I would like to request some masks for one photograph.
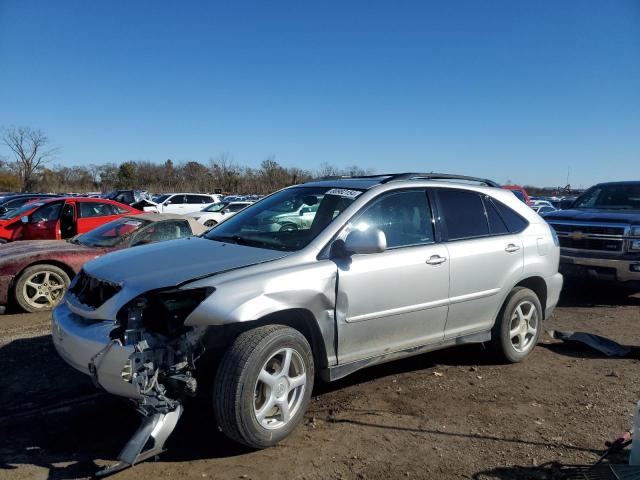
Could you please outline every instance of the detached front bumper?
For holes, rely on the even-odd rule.
[[[123,346],[120,341],[110,339],[109,334],[115,327],[113,321],[105,321],[92,323],[71,312],[64,302],[54,309],[52,316],[52,335],[54,346],[61,357],[74,368],[88,375],[92,376],[97,383],[108,392],[116,395],[138,400],[143,398],[136,386],[126,381],[122,375],[124,369],[135,350],[133,346]]]
[[[640,258],[633,259],[596,258],[588,256],[582,256],[566,253],[561,255],[560,262],[560,271],[567,276],[587,278],[591,278],[596,280],[609,281],[621,283],[640,283]]]

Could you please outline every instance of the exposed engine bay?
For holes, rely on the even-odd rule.
[[[201,342],[202,330],[184,326],[185,310],[191,311],[190,306],[199,303],[199,295],[193,296],[194,290],[187,295],[174,292],[170,302],[157,305],[157,298],[137,298],[124,309],[125,315],[121,316],[117,325],[109,334],[111,341],[107,346],[90,359],[89,370],[96,385],[105,388],[100,376],[102,362],[106,360],[114,347],[128,347],[132,352],[125,361],[121,373],[121,381],[130,385],[131,392],[128,396],[134,401],[142,419],[140,427],[125,446],[118,457],[119,463],[99,472],[98,476],[109,475],[163,452],[165,442],[175,427],[183,411],[183,401],[185,397],[196,395],[198,384],[194,374],[196,361],[205,349]]]

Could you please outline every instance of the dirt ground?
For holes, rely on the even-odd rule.
[[[337,478],[379,479],[398,478],[552,478],[560,465],[591,464],[603,453],[603,443],[630,428],[633,406],[640,397],[640,348],[635,347],[630,359],[612,359],[584,349],[568,346],[543,335],[539,347],[526,362],[516,365],[496,365],[480,346],[460,347],[371,368],[333,384],[318,384],[303,425],[279,446],[262,451],[251,451],[235,445],[219,433],[205,407],[196,405],[184,415],[168,443],[168,450],[157,461],[144,463],[115,475],[116,479],[184,478],[239,479],[299,478],[314,479]],[[55,353],[48,333],[50,317],[46,314],[0,316],[0,479],[60,479],[89,477],[100,467],[114,462],[121,447],[137,427],[137,417],[127,403],[96,391],[89,379],[64,364]],[[605,335],[625,345],[640,346],[640,294],[630,295],[601,287],[573,287],[563,293],[562,304],[545,328],[586,331]]]

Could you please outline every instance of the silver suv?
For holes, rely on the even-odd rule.
[[[316,374],[326,382],[338,379],[364,367],[459,344],[486,342],[506,362],[518,362],[529,356],[540,336],[542,322],[556,307],[563,280],[558,272],[559,248],[556,234],[543,219],[508,191],[487,180],[439,174],[395,174],[314,182],[283,189],[256,203],[201,236],[115,252],[86,264],[53,314],[53,340],[60,355],[75,368],[92,376],[105,391],[134,400],[145,417],[140,430],[121,454],[124,467],[157,452],[182,411],[182,401],[189,395],[211,395],[214,414],[222,431],[236,441],[257,448],[270,447],[288,435],[302,419],[309,402]],[[297,229],[277,230],[255,219],[292,204],[308,206],[314,218]],[[142,451],[151,435],[157,448]]]

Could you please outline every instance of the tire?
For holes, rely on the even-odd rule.
[[[207,220],[204,224],[205,227],[213,227],[217,225],[219,223],[214,220]]]
[[[4,239],[0,239],[0,245],[5,244],[9,243],[8,242],[8,240]]]
[[[491,347],[499,359],[508,363],[518,363],[527,358],[533,350],[538,341],[542,328],[543,314],[541,305],[538,297],[532,290],[522,287],[516,287],[511,291],[498,315],[496,322],[492,331]]]
[[[273,446],[290,434],[302,420],[310,402],[314,378],[314,365],[312,351],[305,337],[297,330],[281,325],[268,325],[244,332],[238,336],[224,355],[218,368],[213,388],[213,408],[218,425],[224,434],[239,443],[258,449]],[[282,371],[287,352],[291,354],[290,367],[285,378]],[[281,406],[286,403],[289,416],[287,421]],[[259,374],[271,383],[273,388],[259,378]]]
[[[31,313],[48,310],[54,307],[60,302],[70,283],[69,277],[64,270],[56,266],[48,264],[39,264],[27,268],[20,274],[15,283],[13,290],[14,297],[19,306],[24,310]]]

